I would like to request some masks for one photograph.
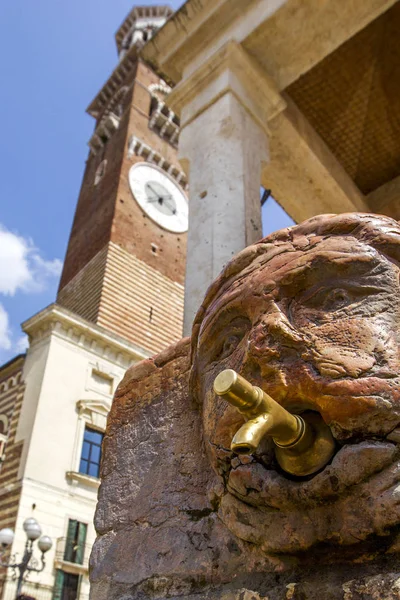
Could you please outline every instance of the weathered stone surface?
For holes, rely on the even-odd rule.
[[[128,371],[115,396],[104,442],[104,460],[102,466],[102,484],[99,491],[99,501],[95,522],[99,537],[95,545],[91,560],[94,598],[145,598],[182,597],[212,581],[216,584],[236,578],[245,554],[250,569],[260,570],[260,559],[224,527],[217,515],[219,496],[224,491],[209,466],[204,450],[202,438],[201,416],[198,405],[189,398],[189,340],[186,339],[153,360],[144,361]],[[124,596],[127,587],[132,595]]]
[[[388,544],[400,521],[400,467],[398,445],[385,438],[400,423],[400,315],[399,288],[400,228],[397,222],[385,217],[353,213],[315,217],[290,229],[277,232],[245,250],[231,261],[210,288],[195,321],[192,343],[194,362],[192,386],[203,406],[204,436],[211,464],[223,480],[228,493],[222,498],[219,515],[228,528],[240,538],[256,545],[267,554],[304,552],[324,543],[331,544],[331,556],[337,546],[354,546],[354,556],[363,551],[362,540],[380,546]],[[251,461],[241,464],[229,449],[232,436],[243,422],[241,414],[213,393],[213,380],[225,368],[232,368],[266,392],[291,412],[317,411],[329,426],[337,442],[337,451],[331,463],[313,478],[297,480],[281,473],[275,459],[272,440],[263,442]]]
[[[343,589],[344,593],[343,600],[398,600],[400,597],[400,573],[395,574],[391,573],[386,573],[388,574],[370,577],[357,581],[351,581],[343,585]]]
[[[107,427],[96,526],[99,535],[91,557],[92,600],[182,599],[195,600],[390,600],[400,597],[400,465],[398,444],[389,436],[400,422],[400,303],[399,298],[400,226],[393,220],[367,215],[322,216],[266,238],[238,255],[210,288],[195,323],[192,339],[185,339],[167,351],[130,369],[117,391]],[[273,442],[264,439],[253,456],[237,456],[229,449],[232,436],[243,423],[241,415],[212,392],[213,379],[224,368],[233,368],[293,412],[318,411],[332,430],[338,447],[332,460],[316,476],[295,479],[277,467]]]

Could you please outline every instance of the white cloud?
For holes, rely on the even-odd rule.
[[[24,239],[8,231],[0,226],[0,293],[7,295],[14,295],[17,289],[22,287],[30,281],[31,276],[27,259],[29,252],[29,247]]]
[[[58,259],[54,259],[50,261],[45,260],[38,254],[32,254],[31,259],[32,259],[33,273],[40,278],[45,279],[48,277],[56,277],[58,278],[61,274],[63,263]]]
[[[49,278],[57,277],[61,274],[62,262],[58,259],[47,261],[41,256],[39,251],[34,245],[31,240],[26,239],[10,231],[0,225],[0,293],[6,295],[14,295],[19,290],[30,293],[43,291]]]
[[[17,339],[16,341],[13,346],[14,346],[15,350],[18,354],[23,353],[25,353],[29,345],[28,335],[24,335]]]
[[[49,260],[44,259],[38,249],[32,241],[8,230],[0,224],[0,295],[7,296],[13,296],[19,291],[27,293],[39,293],[45,290],[53,279],[59,277],[62,267],[62,263],[59,259]],[[0,302],[0,350],[21,353],[25,352],[28,346],[27,336],[21,336],[16,339],[10,326],[9,314]]]
[[[9,326],[9,320],[8,315],[2,304],[0,304],[0,349],[5,350],[9,350],[12,344],[11,342]]]

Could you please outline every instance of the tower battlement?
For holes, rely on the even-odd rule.
[[[158,29],[163,26],[166,21],[174,12],[169,5],[157,5],[155,6],[135,6],[120,26],[115,35],[116,42],[119,56],[121,60],[132,45],[142,45],[151,38],[154,32]]]

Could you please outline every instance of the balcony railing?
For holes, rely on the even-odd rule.
[[[66,537],[57,538],[56,546],[55,563],[55,567],[63,569],[65,571],[73,573],[86,573],[88,570],[88,563],[91,550],[91,544],[85,544],[82,546],[75,545],[71,547],[71,541]]]
[[[35,600],[52,600],[53,596],[53,586],[47,585],[37,582],[24,581],[22,589],[22,593],[26,596],[34,599]],[[2,600],[15,600],[17,585],[17,580],[9,577],[4,582],[3,593]],[[88,594],[80,591],[77,600],[89,600]]]

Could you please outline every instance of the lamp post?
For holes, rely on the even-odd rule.
[[[22,585],[26,571],[40,573],[45,567],[44,555],[52,546],[52,541],[50,537],[45,535],[41,537],[41,527],[37,521],[32,517],[25,520],[23,524],[23,528],[26,534],[27,538],[23,557],[20,563],[10,562],[4,562],[3,557],[6,548],[12,544],[14,539],[14,533],[12,529],[6,528],[0,530],[0,566],[13,569],[14,570],[18,569],[19,573],[16,595],[17,600],[21,594]],[[36,568],[37,561],[32,557],[33,553],[33,542],[39,538],[38,545],[41,554],[41,568]]]

